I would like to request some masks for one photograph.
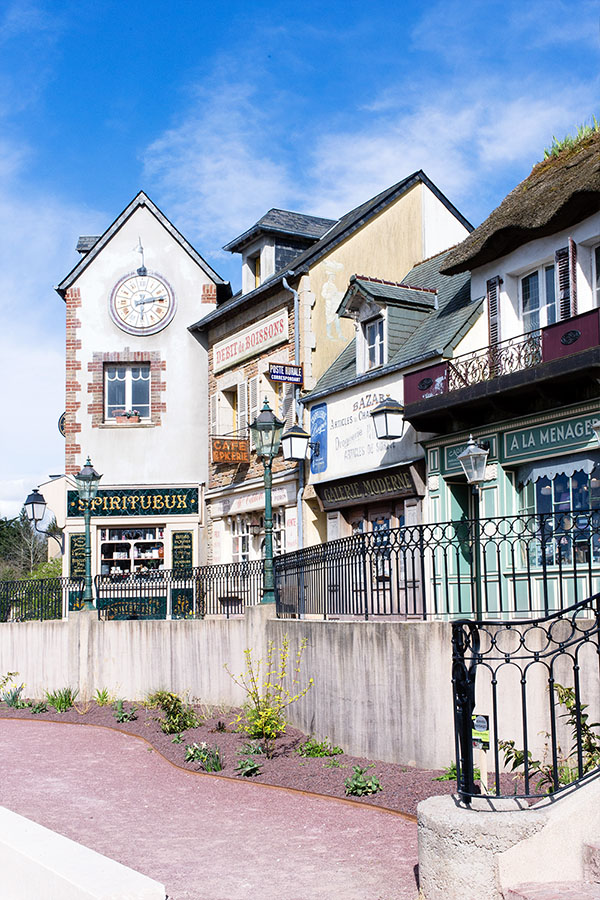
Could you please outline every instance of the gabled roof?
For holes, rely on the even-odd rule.
[[[274,288],[280,288],[283,277],[298,276],[309,271],[309,267],[356,232],[398,198],[419,183],[425,184],[456,218],[470,231],[473,227],[456,208],[430,180],[423,171],[419,170],[347,213],[318,241],[314,245],[300,253],[286,268],[277,272],[254,290],[243,294],[237,294],[200,321],[190,326],[189,330],[203,331],[210,325],[239,308],[273,292]]]
[[[407,306],[393,302],[388,311],[388,363],[384,366],[359,374],[356,369],[356,339],[352,340],[319,380],[312,391],[303,398],[303,402],[311,402],[319,397],[374,379],[391,372],[402,370],[428,359],[450,356],[481,313],[483,298],[472,300],[470,294],[470,273],[448,276],[441,274],[441,269],[445,264],[450,251],[446,251],[415,266],[399,284],[407,287],[419,295],[435,292],[438,307],[427,310],[419,305],[419,321],[411,328],[411,319],[407,319]]]
[[[231,288],[229,282],[225,282],[198,253],[144,192],[140,191],[131,202],[99,238],[60,284],[55,288],[60,295],[64,297],[66,290],[71,287],[84,271],[138,208],[145,207],[153,214],[173,238],[216,285],[224,295],[231,296]]]
[[[513,190],[479,227],[450,253],[445,270],[448,275],[470,270],[501,257],[527,242],[564,230],[600,210],[600,132],[596,131],[573,146],[537,164],[528,177]]]
[[[275,208],[271,208],[255,225],[224,246],[222,249],[233,252],[239,252],[243,246],[252,240],[260,233],[269,233],[282,234],[286,236],[316,240],[320,238],[338,221]]]
[[[383,300],[386,306],[395,306],[415,309],[419,308],[430,309],[436,307],[437,297],[436,290],[425,288],[418,288],[398,282],[394,282],[366,276],[352,275],[349,283],[349,287],[337,311],[340,316],[351,315],[349,311],[352,305],[361,297],[374,301]]]

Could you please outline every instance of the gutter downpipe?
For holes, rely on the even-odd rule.
[[[298,291],[289,286],[286,275],[291,277],[295,274],[293,270],[289,270],[282,278],[282,286],[293,295],[294,301],[294,362],[296,366],[300,366],[300,327],[299,322],[300,308]],[[297,508],[297,521],[298,549],[303,549],[303,527],[302,500],[305,483],[305,465],[302,461],[298,467],[298,487],[296,504]],[[300,386],[295,387],[295,411],[297,423],[302,424],[303,408],[300,402]]]

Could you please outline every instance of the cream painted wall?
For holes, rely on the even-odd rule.
[[[80,378],[82,404],[77,417],[82,426],[79,437],[82,464],[89,453],[95,466],[103,475],[103,484],[133,484],[200,483],[206,481],[208,460],[207,353],[188,331],[187,326],[215,307],[201,305],[202,285],[213,283],[146,207],[139,207],[73,285],[81,290],[82,304],[79,314],[81,325],[78,334],[82,345],[77,357],[81,362]],[[167,404],[160,426],[124,427],[105,425],[94,427],[86,408],[92,397],[87,388],[92,376],[87,367],[94,353],[123,352],[127,348],[144,353],[159,351],[167,366],[160,379],[166,382],[166,390],[161,392],[161,401]],[[168,280],[175,294],[178,309],[171,323],[156,335],[134,336],[121,331],[110,319],[108,306],[111,290],[119,278],[140,266],[140,255],[135,251],[140,237],[145,251],[145,263],[149,271],[161,274]]]

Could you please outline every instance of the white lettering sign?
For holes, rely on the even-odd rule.
[[[235,336],[227,338],[214,344],[213,349],[213,371],[216,373],[232,366],[249,357],[257,355],[274,346],[288,340],[288,318],[287,309],[284,309],[239,332]]]

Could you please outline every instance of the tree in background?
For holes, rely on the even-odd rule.
[[[35,531],[27,516],[24,508],[19,516],[11,520],[4,518],[0,519],[0,580],[10,580],[31,576],[36,567],[47,561],[47,538]]]

